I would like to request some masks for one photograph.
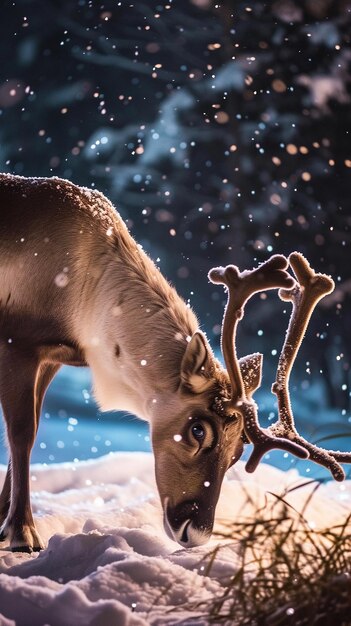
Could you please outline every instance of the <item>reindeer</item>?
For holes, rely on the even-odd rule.
[[[184,547],[200,545],[210,538],[222,480],[227,469],[240,458],[245,443],[254,443],[254,450],[246,469],[252,473],[264,454],[273,447],[286,450],[302,458],[309,458],[327,467],[338,481],[345,476],[339,462],[351,462],[351,455],[320,450],[300,437],[295,429],[289,400],[288,383],[290,371],[314,305],[334,287],[331,278],[313,272],[301,254],[292,253],[290,261],[296,280],[287,272],[288,260],[277,254],[254,270],[241,273],[233,266],[211,270],[210,280],[227,285],[229,297],[223,324],[222,346],[227,372],[216,360],[195,316],[132,237],[114,207],[101,193],[77,186],[59,178],[29,178],[0,174],[0,399],[5,420],[10,456],[6,477],[0,497],[0,542],[9,539],[12,551],[28,552],[42,550],[43,544],[34,524],[30,502],[29,470],[30,454],[37,432],[41,408],[46,389],[62,364],[91,367],[95,396],[102,410],[118,409],[130,411],[150,424],[155,461],[156,480],[164,514],[164,527],[170,537]],[[262,356],[257,353],[238,360],[235,348],[236,329],[247,299],[256,293],[268,289],[280,289],[280,296],[293,302],[293,311],[273,390],[277,397],[280,417],[276,424],[265,430],[260,428],[252,395],[261,381]]]

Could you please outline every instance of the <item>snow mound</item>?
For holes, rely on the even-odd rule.
[[[213,597],[220,591],[222,579],[234,572],[239,561],[233,545],[224,543],[209,574],[205,575],[204,558],[218,543],[214,536],[207,545],[187,550],[182,549],[168,538],[163,531],[162,514],[154,478],[153,456],[148,453],[123,453],[119,452],[91,461],[32,467],[32,503],[38,529],[48,548],[37,555],[12,554],[5,543],[0,551],[0,626],[113,626],[168,626],[178,624],[190,626],[206,626],[206,620],[190,609],[187,604]],[[262,465],[254,476],[245,474],[243,463],[239,463],[228,472],[224,482],[216,516],[217,529],[221,527],[221,520],[243,520],[251,518],[257,506],[266,503],[271,491],[281,495],[289,488],[301,485],[285,497],[298,510],[304,507],[316,483],[305,482],[294,469],[285,473],[268,465]],[[326,483],[315,492],[304,511],[305,518],[317,528],[340,522],[350,510],[351,480],[344,483]],[[0,481],[5,478],[5,467],[0,465]]]

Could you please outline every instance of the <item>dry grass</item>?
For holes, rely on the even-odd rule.
[[[233,575],[225,580],[220,580],[222,592],[215,598],[192,607],[211,624],[232,626],[351,626],[351,515],[338,526],[317,530],[310,527],[304,515],[307,505],[320,484],[316,483],[314,490],[305,503],[302,511],[298,512],[286,502],[285,497],[274,494],[274,503],[258,510],[252,520],[238,524],[232,523],[220,536],[229,540],[239,558],[239,566]],[[210,574],[221,546],[206,557],[204,574]]]

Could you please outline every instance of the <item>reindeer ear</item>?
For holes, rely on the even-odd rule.
[[[212,384],[211,367],[211,360],[206,340],[203,334],[199,331],[195,332],[187,346],[185,353],[182,360],[180,373],[182,385],[189,391],[198,394],[203,392]]]
[[[255,390],[259,387],[261,383],[262,371],[263,355],[259,353],[255,353],[246,356],[239,359],[239,363],[244,384],[247,395],[251,396]]]

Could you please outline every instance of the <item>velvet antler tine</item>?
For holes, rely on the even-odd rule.
[[[320,300],[334,289],[334,283],[330,277],[322,274],[316,274],[302,254],[296,253],[290,254],[289,261],[299,283],[291,290],[280,290],[279,295],[282,300],[292,302],[293,307],[285,339],[279,359],[278,364],[276,380],[272,387],[272,392],[277,395],[280,419],[282,423],[288,427],[294,427],[294,421],[288,388],[291,371],[314,309]]]
[[[289,440],[278,436],[274,436],[268,429],[265,431],[261,428],[258,433],[252,433],[254,438],[250,440],[254,445],[253,450],[245,466],[245,470],[249,473],[253,473],[256,469],[264,455],[273,449],[279,449],[288,452],[301,459],[305,460],[309,458],[309,452],[305,446],[296,441],[289,441]]]
[[[291,301],[293,306],[286,336],[278,364],[276,380],[272,387],[272,391],[277,397],[279,418],[276,424],[272,425],[269,429],[272,434],[279,437],[286,438],[297,443],[305,448],[308,452],[311,460],[327,468],[336,480],[341,481],[346,477],[343,470],[338,461],[351,463],[351,454],[325,450],[312,444],[299,435],[296,429],[290,400],[289,387],[290,374],[309,321],[315,307],[318,301],[334,289],[334,284],[331,278],[325,275],[315,273],[301,253],[293,252],[289,258],[290,264],[299,283],[291,290],[280,290],[279,295],[285,301]],[[251,464],[255,461],[257,467],[256,459],[250,459]]]
[[[244,384],[236,351],[236,345],[235,341],[238,322],[242,319],[245,301],[242,291],[242,282],[237,266],[230,265],[225,268],[214,268],[210,271],[209,276],[210,280],[214,283],[224,284],[227,288],[228,292],[228,298],[223,319],[221,337],[221,348],[232,388],[232,400],[244,397],[245,393]]]

